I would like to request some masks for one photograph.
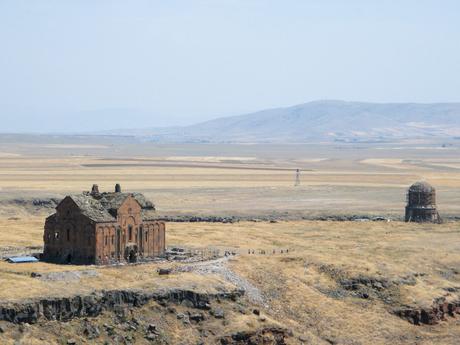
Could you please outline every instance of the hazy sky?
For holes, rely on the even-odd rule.
[[[93,129],[132,128],[187,124],[217,117],[306,102],[319,99],[336,99],[385,102],[425,102],[460,101],[460,1],[456,0],[277,0],[160,0],[107,0],[41,1],[0,0],[0,131],[75,131]]]

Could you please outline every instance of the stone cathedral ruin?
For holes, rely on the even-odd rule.
[[[87,264],[107,264],[125,262],[135,262],[155,257],[163,254],[165,249],[165,223],[155,219],[155,206],[140,193],[122,193],[120,185],[116,184],[114,192],[108,192],[100,193],[97,185],[93,185],[91,192],[83,192],[82,194],[66,196],[56,207],[56,212],[47,218],[45,223],[43,260],[51,262],[60,263]]]
[[[405,211],[405,222],[441,222],[439,214],[437,210],[436,201],[436,192],[435,188],[425,181],[421,181],[415,183],[409,187],[407,194],[407,203]]]

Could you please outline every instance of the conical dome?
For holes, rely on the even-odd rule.
[[[432,185],[425,181],[420,181],[416,182],[409,187],[409,192],[427,193],[431,193],[435,191],[435,189]]]

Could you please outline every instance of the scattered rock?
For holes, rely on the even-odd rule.
[[[116,344],[124,344],[126,343],[125,338],[121,335],[117,335],[113,337],[113,343]]]
[[[444,288],[442,289],[448,292],[460,292],[460,287],[445,287],[447,288]]]
[[[248,312],[246,308],[242,306],[241,305],[238,309],[238,312],[241,314],[246,315]]]
[[[113,336],[115,334],[114,327],[110,325],[106,324],[103,325],[103,326],[109,336]]]
[[[157,338],[159,336],[153,333],[150,333],[146,335],[145,338],[150,341],[155,341]]]
[[[77,343],[78,342],[74,339],[70,339],[68,340],[67,341],[67,345],[76,345]]]
[[[147,327],[147,332],[151,333],[158,334],[158,330],[156,325],[154,324],[149,324]]]
[[[96,338],[100,336],[100,332],[97,326],[93,325],[89,322],[86,321],[83,329],[83,333],[88,339],[92,339]]]
[[[189,315],[189,319],[193,321],[197,322],[197,323],[205,320],[205,315],[202,313],[193,313]]]
[[[297,338],[303,343],[309,342],[310,339],[308,339],[310,338],[304,335],[301,335]]]
[[[172,269],[170,268],[159,268],[158,270],[158,274],[161,275],[169,275],[172,271]]]
[[[212,312],[210,312],[215,318],[219,319],[223,319],[225,317],[224,312],[225,311],[221,308],[216,308],[210,311]]]
[[[410,276],[403,277],[394,281],[395,284],[402,285],[406,285],[415,286],[417,282],[414,275],[410,275]]]
[[[290,336],[291,333],[287,330],[282,328],[276,327],[267,327],[254,331],[245,331],[237,332],[227,336],[222,337],[220,341],[222,345],[238,345],[249,344],[253,345],[264,344],[268,344],[285,345],[287,340]]]
[[[260,314],[260,310],[258,309],[253,309],[253,314],[257,315],[258,317]]]
[[[330,344],[333,345],[337,344],[337,341],[331,338],[327,337],[323,339],[325,340],[325,341]]]

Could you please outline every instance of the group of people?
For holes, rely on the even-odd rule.
[[[266,255],[267,253],[267,251],[265,250],[260,250],[260,249],[256,251],[253,249],[248,249],[248,254],[257,254]],[[289,249],[280,249],[279,252],[280,254],[289,253]],[[277,253],[276,249],[273,249],[272,252],[272,254],[276,254]]]

